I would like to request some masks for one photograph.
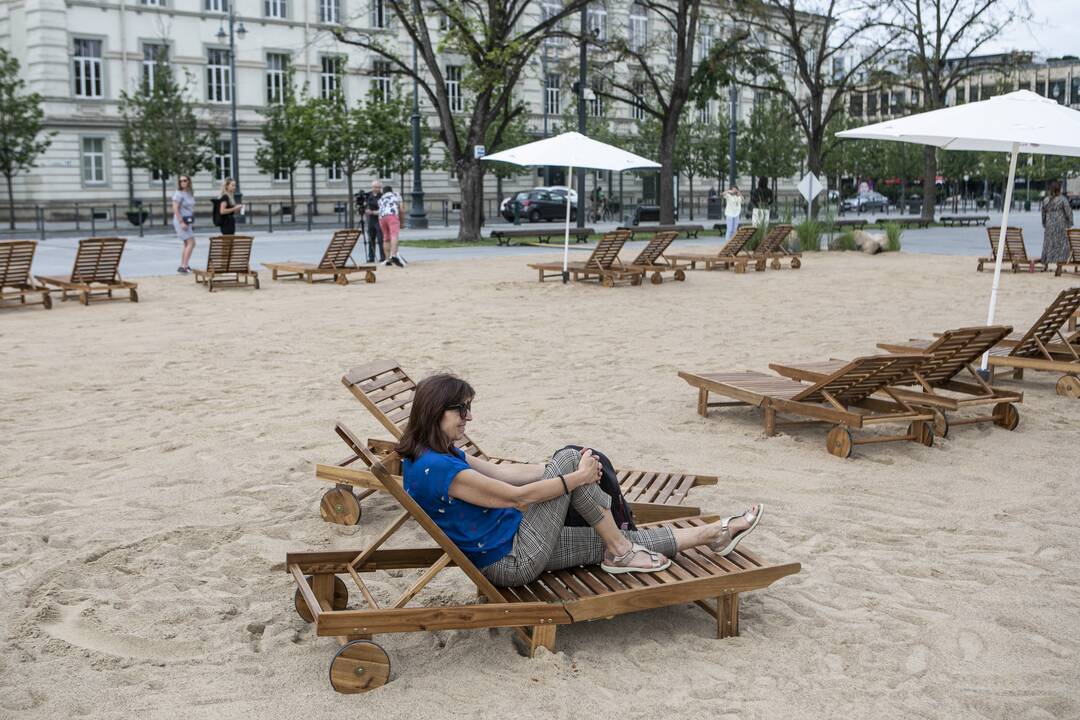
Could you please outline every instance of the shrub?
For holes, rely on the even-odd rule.
[[[822,225],[814,219],[808,219],[795,226],[795,231],[798,239],[799,249],[802,252],[812,252],[820,250],[820,241],[822,233]]]
[[[848,230],[834,237],[830,250],[850,251],[854,251],[858,249],[853,230]]]
[[[748,243],[746,247],[748,251],[753,252],[758,246],[763,239],[768,227],[765,223],[757,228]]]
[[[902,229],[897,223],[888,223],[883,226],[887,237],[886,250],[892,252],[897,252],[901,250],[901,241]]]

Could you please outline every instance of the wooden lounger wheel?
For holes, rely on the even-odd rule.
[[[138,301],[139,301],[137,292],[135,289],[131,289],[130,292],[130,301],[134,303],[138,303]]]
[[[1018,411],[1013,403],[1003,402],[995,405],[993,410],[994,424],[1007,430],[1012,431],[1018,426],[1020,416]]]
[[[920,443],[927,447],[932,447],[934,439],[934,430],[931,424],[924,421],[919,421],[909,424],[908,433],[912,440]]]
[[[1074,399],[1080,399],[1080,378],[1073,375],[1064,375],[1058,381],[1056,385],[1056,391],[1058,395]]]
[[[332,687],[339,693],[350,694],[366,692],[382,686],[388,681],[390,670],[390,662],[387,653],[377,644],[369,640],[353,640],[343,645],[336,653],[330,665],[329,676]]]
[[[42,298],[42,304],[45,309],[52,309],[52,301],[50,295],[47,293],[43,293]]]
[[[801,259],[797,257],[793,257],[791,260],[791,269],[799,269],[801,266]]]
[[[362,513],[360,502],[349,486],[339,485],[325,492],[320,501],[320,515],[327,522],[343,525],[357,525]]]
[[[331,601],[331,608],[336,611],[344,610],[347,606],[349,595],[347,587],[342,579],[335,575],[334,578],[334,584],[333,597]],[[298,614],[305,622],[310,623],[315,621],[303,597],[299,588],[294,592],[294,606]],[[314,587],[313,576],[304,576],[309,586]]]
[[[686,277],[685,271],[681,269],[677,269],[674,274],[674,279],[677,281],[685,281]]]
[[[344,286],[348,285],[348,280],[347,276],[343,275],[337,275],[334,279],[335,284],[339,285]]]
[[[658,285],[663,283],[663,278],[660,272],[656,271],[650,276],[650,280],[651,284]]]
[[[371,284],[376,282],[376,272],[369,270],[365,274],[365,283]]]
[[[936,436],[943,438],[947,437],[949,432],[950,426],[947,416],[942,412],[938,410],[934,410],[933,431]]]
[[[781,270],[781,263],[779,258],[773,258],[769,266],[774,270]]]
[[[842,426],[835,426],[828,432],[826,440],[826,447],[828,452],[833,455],[842,458],[847,458],[851,455],[853,444],[851,433],[848,429]]]
[[[604,276],[601,281],[602,286],[606,288],[614,288],[614,281],[612,277],[608,276]]]

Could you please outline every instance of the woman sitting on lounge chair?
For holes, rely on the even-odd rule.
[[[530,582],[547,570],[599,563],[608,573],[655,572],[667,569],[675,552],[702,544],[725,556],[759,523],[764,507],[757,503],[741,515],[693,528],[659,527],[633,531],[618,530],[610,510],[610,497],[597,485],[602,469],[590,450],[560,449],[547,464],[498,464],[465,454],[453,444],[464,436],[475,392],[467,382],[447,373],[420,380],[415,389],[408,425],[396,448],[403,462],[404,488],[475,565],[496,585],[515,586]],[[571,505],[592,527],[564,527],[564,520]]]

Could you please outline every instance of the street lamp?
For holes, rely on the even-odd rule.
[[[428,225],[428,220],[424,203],[424,194],[422,183],[420,143],[420,119],[418,85],[418,48],[414,40],[412,61],[413,77],[413,90],[411,124],[412,143],[413,177],[409,215],[409,227],[413,229],[426,229]],[[418,0],[414,0],[413,7],[417,20],[423,21]]]
[[[235,11],[235,1],[228,3],[228,34],[221,24],[215,37],[222,42],[228,37],[229,47],[230,80],[231,116],[231,154],[232,176],[236,183],[237,188],[235,198],[238,204],[242,201],[238,168],[238,133],[236,105],[237,101],[236,65],[235,60],[235,39],[237,35],[242,40],[247,32],[242,20],[236,24]]]

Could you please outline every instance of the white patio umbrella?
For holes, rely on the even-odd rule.
[[[934,146],[950,150],[1008,152],[1011,157],[986,325],[993,324],[999,287],[1006,233],[1019,153],[1080,156],[1080,113],[1030,91],[1021,90],[978,102],[940,109],[837,133],[842,138],[900,141]],[[987,370],[988,354],[982,358],[982,370]]]
[[[568,168],[567,179],[573,178],[574,168],[599,170],[620,171],[649,168],[659,168],[660,164],[610,145],[591,139],[577,132],[568,132],[486,156],[482,160],[505,162],[521,166],[564,166]],[[568,282],[568,260],[571,200],[567,192],[566,205],[563,274],[563,281]],[[578,198],[583,203],[585,198]]]

